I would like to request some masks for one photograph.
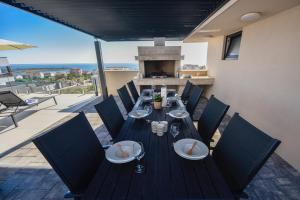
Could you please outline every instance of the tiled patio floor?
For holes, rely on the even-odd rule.
[[[36,148],[31,142],[25,146],[0,159],[0,199],[6,200],[27,199],[31,200],[40,199],[63,199],[63,194],[67,189],[62,182]],[[249,195],[249,199],[259,199],[263,200],[268,199],[300,199],[300,174],[276,154],[274,154],[248,187],[246,191]],[[92,106],[101,100],[99,98],[83,108],[81,110],[85,112],[98,137],[103,144],[108,142],[110,138],[102,124],[101,120]],[[202,109],[205,105],[205,101],[201,101],[198,107],[197,116],[201,113]],[[230,118],[226,117],[220,128],[221,133]],[[62,122],[73,116],[63,118],[60,122]]]
[[[29,140],[36,135],[42,132],[48,127],[60,120],[63,119],[82,107],[95,99],[95,96],[92,94],[63,94],[55,96],[58,105],[55,105],[54,101],[51,99],[29,109],[24,112],[18,113],[15,117],[19,127],[15,127],[10,117],[0,117],[0,156],[5,155],[15,149],[16,146],[22,146],[24,142]],[[48,95],[42,94],[36,94],[35,93],[28,95],[23,95],[25,99],[36,97],[48,97]]]

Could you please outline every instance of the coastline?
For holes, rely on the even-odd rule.
[[[68,71],[72,69],[78,68],[82,70],[83,71],[96,71],[97,69],[97,64],[91,63],[76,63],[72,64],[11,64],[12,70],[12,71],[16,72],[29,71],[52,71],[50,72],[57,71]],[[134,63],[105,63],[104,66],[105,70],[122,70],[126,69],[131,70],[138,70],[138,65]]]

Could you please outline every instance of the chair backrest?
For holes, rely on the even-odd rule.
[[[13,93],[14,92],[8,91],[1,91],[0,94],[0,103],[7,107],[7,108],[10,107],[23,106],[27,106],[28,104],[22,99]]]
[[[279,145],[280,141],[269,136],[263,132],[252,125],[236,113],[232,118],[221,137],[215,148],[213,152],[213,157],[215,161],[230,187],[232,191],[240,194],[243,190],[253,178],[259,170]]]
[[[117,90],[119,96],[127,112],[127,113],[131,112],[132,108],[133,110],[134,105],[131,98],[125,85],[124,86]]]
[[[133,81],[131,81],[127,83],[127,85],[133,98],[136,103],[139,97],[139,95],[137,90]]]
[[[113,139],[117,137],[118,134],[124,123],[124,119],[122,113],[121,113],[117,104],[112,95],[109,96],[109,97],[100,103],[94,106],[100,116],[102,120],[108,131]]]
[[[229,108],[229,106],[225,104],[216,98],[212,95],[209,100],[201,115],[201,116],[198,122],[198,131],[204,143],[209,147],[210,141],[225,115]]]
[[[184,100],[188,99],[192,88],[193,86],[193,85],[188,79],[185,85],[184,89],[181,95],[181,99]]]
[[[83,192],[87,187],[104,158],[105,154],[97,137],[85,116],[84,113],[80,113],[75,117],[61,125],[38,137],[32,140],[34,143],[56,172],[67,186],[71,192],[75,194]]]
[[[187,102],[186,109],[189,112],[191,116],[193,115],[195,110],[197,106],[201,96],[203,92],[203,89],[201,87],[197,86],[193,86],[192,90]]]

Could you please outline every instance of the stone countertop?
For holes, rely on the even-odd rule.
[[[185,85],[187,80],[191,81],[193,84],[198,85],[212,85],[214,81],[214,77],[204,76],[200,76],[196,77],[194,76],[191,78],[150,78],[134,79],[135,83],[135,84],[140,85],[164,85],[162,84],[169,85],[174,85],[181,86]]]

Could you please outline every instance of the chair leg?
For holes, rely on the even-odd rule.
[[[14,116],[15,115],[10,115],[11,118],[16,128],[17,126],[18,128],[18,124]]]
[[[53,99],[55,103],[56,106],[57,104],[57,102],[55,97],[53,97]]]

